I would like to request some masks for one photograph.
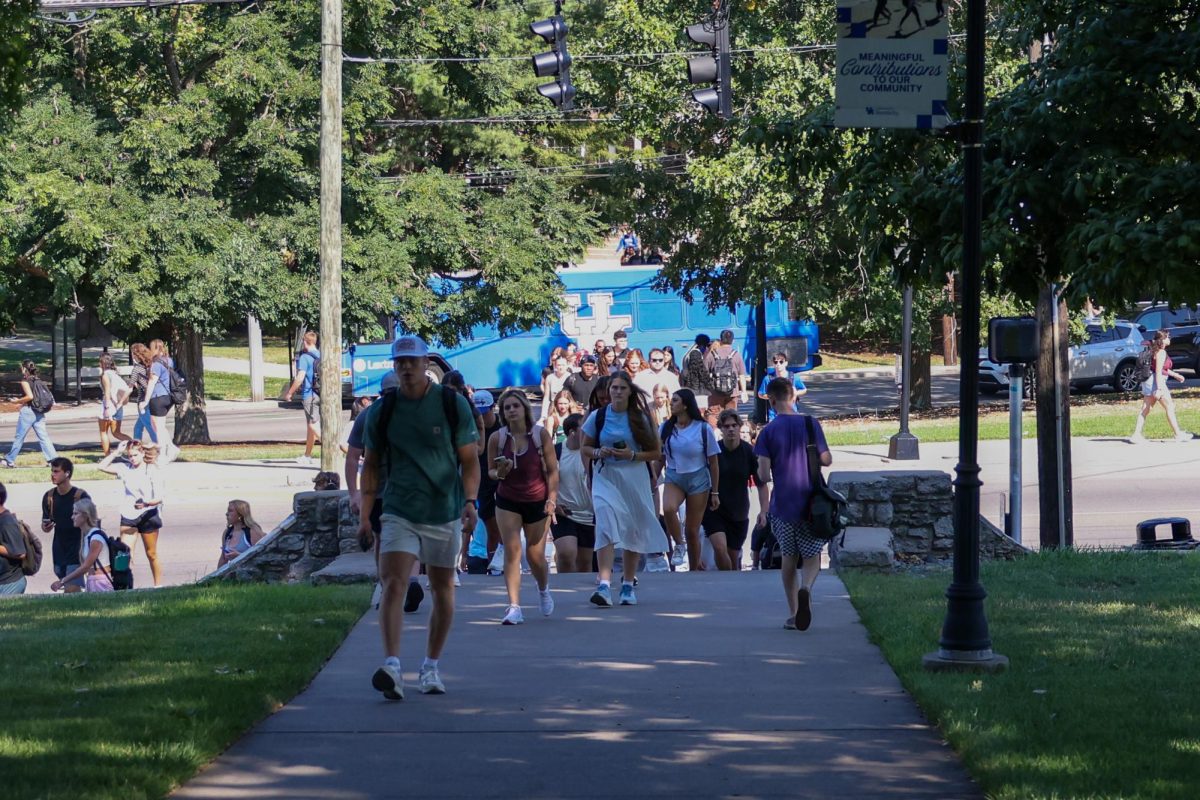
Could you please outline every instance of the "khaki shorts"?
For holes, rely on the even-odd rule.
[[[306,398],[302,398],[302,406],[307,424],[318,425],[320,417],[319,397],[314,394]]]
[[[461,552],[461,522],[457,520],[441,524],[428,524],[416,523],[392,514],[384,513],[381,518],[380,553],[405,552],[418,557],[427,566],[454,568],[458,565]]]

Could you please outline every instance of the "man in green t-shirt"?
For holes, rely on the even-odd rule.
[[[379,614],[386,660],[373,676],[372,685],[388,699],[403,700],[403,679],[399,659],[403,601],[414,562],[418,559],[425,564],[434,595],[426,657],[418,675],[420,692],[439,695],[446,691],[438,672],[438,660],[449,633],[454,611],[454,579],[461,548],[461,535],[471,535],[476,525],[480,470],[477,445],[478,435],[471,406],[461,394],[444,389],[427,377],[428,347],[416,336],[402,336],[392,344],[393,367],[399,379],[399,388],[365,410],[364,455],[360,497],[360,541],[368,545],[374,540],[369,513],[382,484],[383,513],[381,520],[379,569],[383,592]]]

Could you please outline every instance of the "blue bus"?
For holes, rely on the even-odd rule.
[[[628,334],[628,346],[646,354],[653,348],[672,345],[678,363],[699,333],[707,333],[715,342],[722,330],[730,329],[750,371],[756,359],[755,332],[757,306],[740,304],[733,310],[722,307],[710,312],[702,301],[688,302],[677,294],[660,292],[653,287],[660,265],[601,268],[569,267],[558,272],[564,287],[559,318],[551,324],[501,336],[495,325],[479,325],[453,348],[436,341],[429,344],[441,355],[432,361],[431,371],[437,379],[446,368],[460,370],[471,385],[479,388],[538,387],[553,348],[575,342],[581,350],[589,350],[599,338],[611,345],[618,330]],[[769,353],[786,351],[792,371],[807,371],[820,364],[818,327],[813,321],[793,319],[787,299],[775,298],[766,302],[766,329]],[[376,393],[383,374],[391,368],[389,344],[355,346],[347,358],[354,396]]]

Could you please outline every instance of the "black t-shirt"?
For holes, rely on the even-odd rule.
[[[89,499],[87,492],[78,487],[74,487],[65,495],[59,493],[56,486],[45,493],[42,503],[42,519],[52,519],[54,524],[54,533],[52,547],[52,559],[54,564],[61,566],[80,563],[80,556],[82,532],[78,527],[73,526],[71,520],[76,500]]]
[[[494,496],[498,485],[488,474],[490,467],[488,456],[487,443],[492,435],[503,426],[497,413],[495,421],[491,426],[484,423],[485,427],[483,434],[484,448],[479,457],[481,470],[479,490],[479,503],[484,504]]]
[[[738,447],[732,450],[727,450],[724,443],[720,443],[718,454],[720,504],[717,511],[728,520],[741,521],[749,518],[750,504],[748,486],[750,482],[758,483],[755,477],[758,462],[751,446],[744,441],[740,441]]]
[[[591,395],[600,378],[598,370],[590,380],[586,378],[580,372],[567,377],[564,387],[573,397],[578,404],[586,409],[589,407]]]

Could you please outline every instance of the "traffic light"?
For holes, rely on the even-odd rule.
[[[692,90],[692,98],[702,106],[722,119],[730,119],[732,115],[731,72],[731,51],[727,5],[722,3],[717,13],[710,20],[688,26],[684,32],[693,43],[709,46],[711,54],[687,59],[688,81],[693,84],[713,84],[710,88]]]
[[[555,82],[538,86],[538,93],[547,98],[560,110],[570,110],[574,108],[575,87],[571,84],[569,70],[572,59],[567,50],[567,36],[568,30],[565,20],[559,13],[552,17],[530,23],[530,30],[552,46],[552,51],[537,54],[532,57],[532,61],[535,75],[539,77],[556,76]]]

